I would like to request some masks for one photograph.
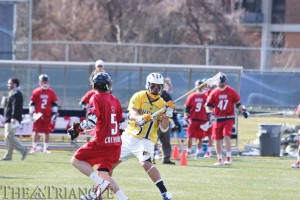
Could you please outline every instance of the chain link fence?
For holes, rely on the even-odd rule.
[[[32,25],[31,21],[32,5],[32,0],[25,0],[23,1],[13,1],[15,5],[15,13],[14,17],[15,23],[15,33],[14,44],[15,59],[18,60],[27,60],[31,59],[31,38]]]
[[[99,59],[102,59],[107,62],[134,63],[148,63],[171,64],[198,65],[212,65],[235,66],[242,66],[246,69],[250,69],[266,71],[271,70],[284,69],[288,71],[299,71],[300,67],[300,61],[298,58],[300,55],[300,49],[290,49],[270,48],[266,49],[251,47],[210,46],[196,45],[180,45],[146,44],[135,43],[135,44],[126,43],[122,44],[106,42],[69,41],[32,41],[32,60],[54,61],[92,62]]]

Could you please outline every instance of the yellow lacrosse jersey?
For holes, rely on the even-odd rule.
[[[135,93],[130,100],[129,104],[128,109],[134,108],[138,110],[140,115],[147,114],[147,113],[152,114],[161,109],[165,107],[166,103],[165,102],[162,98],[158,98],[157,100],[150,102],[147,95],[145,90]],[[155,117],[152,121],[148,122],[144,125],[142,126],[138,125],[135,121],[131,120],[130,119],[129,124],[126,129],[127,130],[125,131],[139,139],[149,139],[154,143],[158,142],[157,141],[157,132],[159,128],[159,124],[161,120],[157,119],[160,117]]]

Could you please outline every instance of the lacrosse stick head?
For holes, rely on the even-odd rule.
[[[212,125],[212,123],[211,122],[207,122],[204,124],[200,125],[200,128],[205,131],[207,131]]]
[[[220,84],[221,82],[221,77],[224,77],[224,75],[226,76],[224,73],[220,72],[218,73],[213,77],[206,80],[205,82],[207,86],[212,88]],[[227,76],[226,79],[227,81]]]
[[[32,119],[34,122],[41,118],[43,114],[40,112],[36,113],[33,113]]]
[[[285,111],[281,113],[285,116],[298,116],[299,118],[299,114],[296,113],[298,112],[290,111]]]

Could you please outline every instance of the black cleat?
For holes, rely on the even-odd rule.
[[[163,161],[163,164],[166,164],[175,165],[175,162],[173,162],[170,160],[166,161]]]

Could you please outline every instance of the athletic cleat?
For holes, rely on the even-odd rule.
[[[226,160],[224,161],[224,165],[231,165],[232,164],[232,160],[231,157],[226,157]]]
[[[49,154],[53,153],[47,148],[43,150],[43,153]]]
[[[196,155],[192,153],[187,153],[186,156],[188,158],[194,157]]]
[[[163,161],[163,164],[166,164],[175,165],[175,162],[172,162],[171,160],[170,160]]]
[[[222,166],[223,164],[223,163],[222,159],[218,159],[218,161],[213,165],[216,166]]]
[[[33,147],[31,147],[30,152],[32,154],[37,152],[37,149]]]
[[[298,161],[290,166],[293,168],[300,168],[300,161]]]
[[[162,200],[173,200],[173,198],[170,192],[166,192],[162,194]]]
[[[208,150],[204,156],[204,158],[210,158],[211,156],[211,152],[208,152]]]
[[[197,153],[195,156],[195,160],[201,159],[199,158],[202,157],[202,153]]]

